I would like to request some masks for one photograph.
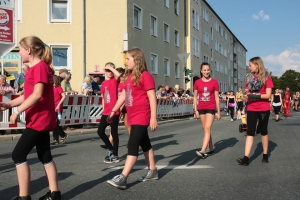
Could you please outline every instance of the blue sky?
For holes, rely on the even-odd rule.
[[[248,50],[246,64],[252,57],[259,56],[263,59],[265,66],[273,75],[280,76],[287,70],[290,69],[300,72],[300,0],[206,0],[209,4],[219,16],[226,24],[233,33]]]

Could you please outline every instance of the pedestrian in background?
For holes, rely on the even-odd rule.
[[[19,74],[18,74],[15,80],[14,85],[15,92],[18,93],[19,88],[20,88],[19,84],[20,80],[24,80],[27,72],[28,72],[29,66],[27,64],[23,64],[22,66],[22,70],[21,68],[22,72]]]
[[[61,121],[61,115],[63,108],[63,103],[66,97],[66,95],[63,90],[62,90],[59,76],[54,75],[53,79],[54,81],[53,87],[54,97],[55,108],[56,118],[56,126],[53,131],[53,140],[51,143],[51,145],[63,144],[66,140],[68,138],[68,134],[64,132],[62,127],[59,124],[60,119]],[[60,142],[59,140],[59,135],[61,138]]]
[[[231,122],[235,121],[234,120],[234,116],[235,112],[234,114],[235,109],[237,106],[236,99],[236,95],[235,97],[232,90],[231,92],[230,90],[229,95],[227,99],[227,107],[230,113],[231,118]]]
[[[148,134],[148,125],[153,132],[157,128],[156,111],[156,103],[155,84],[153,76],[148,71],[144,55],[142,50],[138,48],[133,48],[135,49],[128,50],[126,54],[126,69],[122,79],[124,86],[122,93],[119,98],[110,115],[111,119],[115,114],[115,113],[125,101],[125,104],[128,116],[128,122],[131,127],[129,139],[127,147],[128,147],[128,153],[122,173],[107,181],[110,184],[115,187],[122,189],[126,189],[127,185],[127,179],[138,158],[139,150],[140,145],[142,149],[148,166],[148,170],[147,174],[139,178],[138,181],[157,180],[158,178],[158,173],[155,162],[153,149]]]
[[[16,145],[12,153],[12,158],[16,166],[17,174],[19,185],[19,195],[14,200],[30,200],[30,169],[27,160],[27,156],[35,145],[39,160],[43,163],[49,185],[49,193],[38,199],[43,200],[51,199],[54,200],[61,200],[61,194],[58,189],[57,170],[51,154],[50,145],[50,138],[49,131],[52,131],[56,125],[55,108],[54,106],[53,81],[54,70],[52,66],[52,55],[50,47],[37,37],[33,36],[22,38],[19,44],[19,53],[24,63],[30,63],[32,67],[28,71],[25,78],[25,94],[7,103],[1,103],[1,111],[13,107],[17,107],[15,112],[11,115],[10,120],[12,123],[16,123],[18,116],[21,112],[25,111],[26,115],[26,128]]]
[[[284,113],[285,117],[290,117],[290,109],[292,100],[292,96],[290,90],[289,86],[288,88],[287,86],[286,89],[283,94],[283,101]]]
[[[267,72],[262,59],[259,57],[255,57],[249,60],[249,69],[251,73],[247,78],[247,82],[245,83],[245,87],[248,92],[247,96],[248,100],[247,103],[247,133],[245,145],[245,150],[244,157],[236,159],[238,163],[245,166],[249,165],[249,159],[254,139],[256,133],[256,129],[260,130],[263,149],[263,156],[262,163],[268,163],[268,146],[269,142],[268,131],[268,123],[269,119],[270,111],[269,99],[271,98],[272,89],[274,86],[271,77]],[[258,121],[258,127],[256,126]]]
[[[196,151],[196,153],[199,157],[203,159],[210,155],[214,154],[214,148],[212,143],[211,130],[212,125],[216,114],[217,121],[221,119],[220,109],[219,90],[219,85],[218,81],[210,76],[210,66],[207,62],[203,62],[200,67],[200,76],[201,78],[196,81],[194,85],[194,109],[196,112],[196,116],[200,119],[204,133],[203,141],[202,146],[199,151]],[[208,145],[210,150],[206,152]],[[198,101],[197,98],[198,94],[199,96]]]
[[[279,89],[276,89],[274,94],[271,97],[271,103],[273,107],[275,115],[275,119],[277,123],[279,120],[279,113],[281,108],[283,107],[281,95],[279,92]]]

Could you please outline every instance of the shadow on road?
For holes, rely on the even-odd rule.
[[[30,183],[30,188],[31,195],[37,193],[45,188],[48,188],[48,181],[45,174],[45,176],[38,178],[40,179],[32,180]],[[16,196],[18,196],[19,189],[18,185],[8,188],[0,190],[0,195],[1,199],[11,199]],[[58,173],[58,177],[59,181],[66,179],[74,174],[71,172],[64,172],[62,173]]]
[[[231,137],[233,138],[224,139],[219,141],[214,144],[214,146],[215,154],[216,154],[222,151],[227,148],[232,147],[240,140],[236,140],[238,139],[236,138]]]
[[[260,142],[258,143],[253,155],[251,156],[249,160],[250,162],[254,160],[263,153],[263,151],[262,142]],[[271,153],[278,145],[272,141],[270,140],[269,139],[269,144],[268,149],[269,157],[271,157]]]

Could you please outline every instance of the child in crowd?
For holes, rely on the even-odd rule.
[[[22,95],[24,94],[24,79],[19,79],[19,83],[18,84],[19,86],[17,90],[17,94]]]
[[[103,97],[102,105],[103,109],[102,116],[98,128],[98,134],[109,150],[104,160],[105,163],[115,163],[120,161],[118,155],[119,140],[118,133],[118,129],[120,110],[113,111],[112,109],[117,101],[118,97],[118,88],[119,82],[117,81],[120,75],[120,73],[115,69],[115,65],[109,61],[105,66],[104,71],[105,69],[105,74],[108,79],[102,82],[101,92]],[[110,123],[111,129],[111,133],[113,140],[113,146],[110,142],[109,139],[105,133],[105,129]],[[109,118],[110,112],[114,112],[115,116],[113,118]]]
[[[137,160],[140,145],[142,149],[148,166],[148,173],[138,179],[139,181],[156,180],[158,179],[158,174],[154,158],[154,152],[148,134],[148,125],[153,132],[157,128],[156,111],[156,102],[155,85],[153,77],[148,71],[144,55],[141,49],[135,47],[134,49],[128,50],[126,54],[126,69],[121,81],[124,83],[124,87],[120,96],[110,115],[110,118],[114,117],[117,110],[125,103],[128,116],[128,122],[131,127],[128,145],[128,153],[122,173],[107,182],[113,186],[122,189],[126,189],[127,178]]]
[[[68,134],[66,134],[63,130],[63,129],[59,124],[60,119],[61,121],[61,115],[63,108],[62,106],[64,101],[66,97],[66,95],[62,89],[61,86],[61,84],[59,76],[54,75],[53,79],[54,79],[53,89],[54,93],[55,113],[56,111],[57,121],[56,119],[57,124],[53,131],[53,140],[50,144],[55,145],[59,144],[59,143],[63,144],[66,140],[68,138]],[[59,141],[59,135],[61,138],[60,142]]]
[[[84,80],[84,82],[81,89],[82,89],[81,92],[83,94],[86,96],[89,94],[92,94],[93,91],[92,86],[92,81],[90,77],[88,76],[86,76]]]
[[[17,200],[31,200],[30,191],[30,169],[27,160],[27,156],[35,145],[39,160],[43,163],[49,185],[49,192],[40,198],[40,200],[45,200],[49,199],[56,200],[61,200],[61,194],[58,189],[57,170],[56,166],[51,155],[49,131],[52,131],[56,125],[55,106],[54,108],[53,80],[54,70],[52,66],[52,55],[50,47],[45,44],[42,40],[35,36],[30,36],[22,39],[19,43],[19,53],[24,63],[31,63],[31,67],[26,75],[24,88],[25,94],[9,102],[0,104],[1,111],[13,107],[17,107],[16,111],[11,115],[10,120],[12,123],[16,123],[18,116],[21,112],[25,111],[26,115],[26,128],[16,145],[12,153],[12,158],[16,166],[19,188],[19,196],[13,199]]]

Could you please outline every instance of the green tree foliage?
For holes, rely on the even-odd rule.
[[[273,76],[271,75],[272,80],[274,85],[273,91],[275,91],[275,89],[280,89],[281,88],[280,84],[280,80],[277,76]]]
[[[285,89],[286,87],[290,87],[290,89],[293,93],[297,91],[300,91],[300,73],[290,69],[291,70],[288,70],[283,74],[282,75],[279,79],[279,85],[281,89]]]

